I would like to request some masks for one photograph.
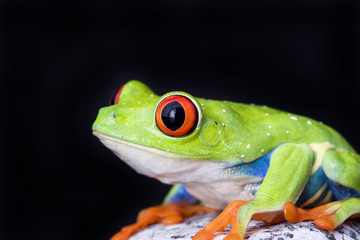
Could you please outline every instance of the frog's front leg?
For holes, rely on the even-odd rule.
[[[274,219],[278,220],[278,212],[282,211],[283,205],[287,202],[295,202],[302,191],[310,175],[313,162],[313,154],[309,146],[305,144],[289,144],[281,145],[272,153],[270,163],[269,169],[265,177],[261,186],[255,195],[254,200],[239,206],[236,210],[226,208],[221,215],[229,215],[228,219],[232,219],[232,227],[225,240],[240,240],[244,238],[247,226],[254,214],[257,214],[257,219],[261,219],[261,213],[268,215],[269,212],[274,212]],[[213,239],[215,232],[211,230],[208,226],[217,226],[220,222],[216,219],[209,223],[205,228],[195,235],[194,240],[206,240]],[[223,229],[227,227],[222,225]]]
[[[194,203],[198,200],[188,193],[183,185],[178,184],[173,186],[169,193],[166,197],[163,204],[158,206],[150,207],[141,211],[138,215],[136,223],[124,227],[110,239],[112,240],[125,240],[129,239],[132,235],[141,230],[152,224],[158,223],[162,223],[164,225],[170,225],[180,223],[185,218],[198,214],[208,213],[216,210]]]

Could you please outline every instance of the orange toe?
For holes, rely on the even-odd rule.
[[[292,203],[290,202],[288,202],[284,204],[283,211],[284,216],[286,220],[290,223],[295,223],[301,221],[299,216],[299,212],[297,207]]]
[[[132,224],[122,228],[122,230],[114,235],[110,240],[126,240],[130,238],[139,228],[140,227],[136,224]]]
[[[240,209],[244,204],[248,203],[248,201],[242,201],[236,200],[229,204],[215,219],[205,226],[203,230],[199,231],[193,238],[193,240],[211,240],[214,238],[214,234],[217,232],[222,231],[230,224],[232,224],[232,229],[236,229],[238,225],[237,214]],[[228,235],[225,239],[238,240],[243,239],[241,238],[237,238],[240,236],[234,236],[237,234],[235,230],[234,231],[230,231]]]
[[[199,231],[192,239],[193,240],[208,240],[213,239],[214,235],[215,234],[211,231],[203,230]]]
[[[243,238],[244,237],[240,234],[235,232],[229,232],[225,238],[223,239],[226,240],[242,240]]]
[[[166,226],[176,224],[181,223],[183,219],[183,217],[179,216],[169,216],[165,218],[164,218],[162,222],[162,224]]]
[[[335,229],[336,227],[335,221],[335,217],[332,215],[328,216],[315,219],[314,222],[319,228],[324,229],[330,231]]]
[[[121,233],[123,232],[120,232],[116,233],[113,237],[112,236],[110,240],[126,240],[130,238],[131,237],[127,234]]]

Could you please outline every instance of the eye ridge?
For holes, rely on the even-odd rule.
[[[184,124],[185,120],[185,111],[183,107],[180,103],[176,101],[172,101],[172,102],[167,103],[162,110],[161,115],[162,120],[165,126],[170,129],[170,130],[175,131],[181,127]]]

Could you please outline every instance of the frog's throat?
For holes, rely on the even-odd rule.
[[[226,164],[221,162],[206,160],[197,160],[189,159],[189,156],[184,156],[154,148],[144,146],[119,139],[100,133],[97,131],[93,131],[93,134],[99,138],[102,143],[127,164],[139,173],[159,180],[164,183],[170,184],[185,183],[199,183],[211,181],[223,174],[224,169],[226,168]]]
[[[120,158],[139,173],[157,179],[166,184],[184,184],[189,193],[201,201],[207,206],[217,209],[222,209],[235,199],[251,200],[254,194],[253,189],[262,179],[258,177],[246,176],[236,176],[226,171],[229,167],[226,163],[217,161],[203,160],[195,160],[187,158],[182,158],[181,155],[173,154],[171,152],[163,151],[118,139],[94,131],[94,135],[98,137],[102,143],[116,154]]]

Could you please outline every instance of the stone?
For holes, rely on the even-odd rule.
[[[340,240],[360,239],[360,222],[352,221],[347,221],[333,231],[328,231],[320,229],[311,221],[302,222],[293,224],[286,222],[270,226],[267,226],[261,222],[252,220],[249,224],[245,238],[249,240],[271,240],[269,239],[283,240],[287,239],[296,240],[310,239],[315,240],[335,240],[339,239]],[[129,240],[189,240],[209,222],[217,216],[214,214],[206,214],[208,215],[197,216],[187,219],[183,223],[174,225],[166,226],[159,224],[152,225],[133,236]],[[213,240],[222,240],[227,234],[230,228],[226,228],[224,232],[218,232]]]

